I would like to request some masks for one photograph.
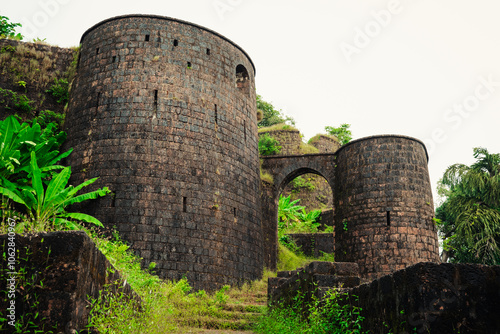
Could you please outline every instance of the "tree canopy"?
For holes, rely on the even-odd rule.
[[[291,125],[295,125],[295,121],[292,117],[284,115],[281,110],[277,110],[271,103],[264,101],[260,95],[257,95],[257,108],[262,114],[262,119],[258,123],[258,127],[266,127],[282,123],[287,123]]]
[[[10,22],[9,18],[4,16],[0,16],[0,38],[13,38],[17,39],[22,40],[23,36],[19,33],[15,32],[16,27],[21,27],[21,23],[14,23]]]
[[[470,166],[462,164],[455,164],[449,167],[445,172],[441,182],[440,192],[446,196],[445,202],[436,209],[436,215],[439,233],[443,239],[443,260],[449,260],[453,262],[465,263],[500,264],[500,154],[491,154],[484,148],[474,148],[474,157],[477,161]]]
[[[349,142],[352,138],[352,134],[350,130],[349,131],[350,125],[351,124],[341,124],[340,127],[336,127],[328,126],[325,127],[325,131],[329,134],[335,136],[339,141],[341,145],[344,145]]]

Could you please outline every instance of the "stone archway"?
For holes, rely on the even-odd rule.
[[[262,169],[271,175],[273,180],[273,183],[263,183],[261,191],[263,242],[264,248],[264,262],[266,267],[272,270],[276,269],[277,262],[278,242],[277,226],[278,214],[278,204],[279,196],[289,182],[301,175],[308,173],[316,174],[321,176],[326,179],[332,189],[334,185],[335,155],[331,153],[325,154],[317,154],[294,156],[272,156],[263,158]]]

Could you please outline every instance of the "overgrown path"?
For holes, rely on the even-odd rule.
[[[244,285],[239,289],[235,287],[227,292],[228,300],[221,306],[222,310],[213,314],[192,320],[188,320],[184,323],[179,324],[179,333],[206,333],[217,334],[230,333],[234,334],[241,333],[251,334],[255,323],[265,310],[267,303],[267,278]]]

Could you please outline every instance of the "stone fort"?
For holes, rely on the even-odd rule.
[[[335,212],[335,261],[359,263],[362,279],[373,279],[422,261],[439,262],[437,234],[432,218],[434,213],[425,146],[418,139],[397,135],[374,136],[353,141],[333,152],[319,154],[274,156],[259,159],[258,148],[255,70],[253,62],[243,49],[220,34],[195,24],[167,17],[148,15],[127,15],[104,20],[83,33],[77,75],[72,87],[65,129],[68,134],[66,146],[75,148],[67,162],[72,166],[74,183],[98,176],[96,187],[108,186],[114,194],[93,202],[82,209],[101,220],[108,228],[116,227],[120,234],[147,263],[155,261],[161,278],[178,279],[185,275],[196,289],[209,289],[259,278],[264,267],[275,268],[277,252],[277,201],[285,186],[296,177],[307,172],[323,176],[332,189]],[[273,184],[260,182],[259,167],[273,175]]]

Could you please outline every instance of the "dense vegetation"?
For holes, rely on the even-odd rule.
[[[446,199],[443,204],[436,209],[436,215],[439,232],[443,240],[443,260],[458,263],[467,263],[500,264],[500,154],[491,154],[484,148],[474,148],[473,152],[476,162],[470,166],[462,164],[455,164],[447,168],[441,181],[439,191]]]

